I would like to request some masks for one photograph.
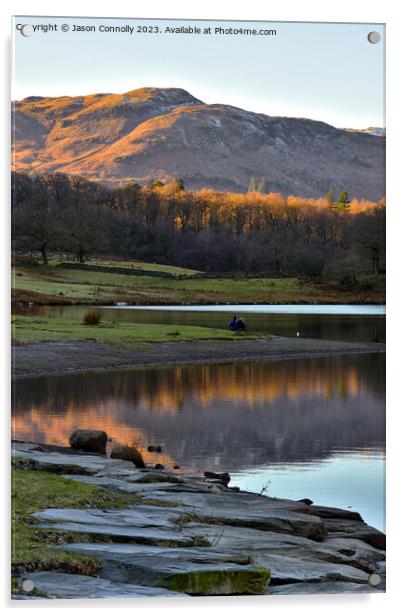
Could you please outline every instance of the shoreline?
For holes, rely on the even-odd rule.
[[[148,366],[213,364],[239,362],[291,359],[310,357],[366,353],[385,353],[385,343],[348,342],[331,340],[280,337],[272,339],[218,341],[168,342],[143,344],[131,349],[127,349],[104,343],[92,341],[75,342],[71,341],[49,342],[41,342],[12,346],[12,378],[30,378],[44,376],[82,373],[107,370],[136,368]]]
[[[163,595],[272,594],[295,594],[385,592],[385,534],[365,523],[359,512],[316,504],[309,499],[293,500],[275,498],[230,487],[215,475],[210,479],[204,476],[151,467],[139,469],[129,462],[61,447],[13,440],[12,449],[15,472],[29,474],[30,480],[25,483],[28,492],[35,483],[35,473],[46,491],[49,482],[72,481],[69,486],[70,503],[54,504],[46,500],[31,511],[29,529],[44,533],[43,548],[50,551],[40,566],[28,566],[30,579],[34,582],[40,598],[82,598],[86,597]],[[76,489],[102,489],[111,498],[122,498],[126,501],[111,507],[91,505],[85,502],[77,505],[74,500]],[[31,599],[20,587],[28,563],[13,561],[16,589],[13,599]],[[68,555],[89,558],[97,569],[83,574],[69,565]],[[62,557],[58,564],[53,564],[50,555],[57,553]],[[376,572],[379,582],[371,586],[370,575]],[[56,545],[49,531],[59,534]]]
[[[290,300],[286,302],[282,301],[257,301],[249,302],[241,301],[221,302],[200,300],[199,302],[175,301],[174,305],[183,307],[202,306],[207,307],[220,305],[221,306],[240,306],[244,305],[257,306],[280,306],[284,305],[301,306],[319,305],[334,306],[344,305],[349,306],[357,305],[358,306],[386,306],[386,295],[381,298],[377,298],[366,301],[358,298],[354,298],[346,301],[345,298],[337,298],[333,301]],[[46,297],[46,301],[39,301],[34,297],[30,300],[12,298],[12,304],[30,307],[42,307],[46,306],[59,307],[73,306],[84,307],[104,307],[106,308],[119,307],[119,303],[114,300],[109,301],[97,300],[77,300],[70,298],[60,301],[60,298],[56,298],[56,301],[52,301],[52,297]],[[136,302],[124,302],[126,308],[147,306],[147,308],[152,307],[159,308],[157,307],[173,306],[173,301],[156,300],[150,301],[145,300]]]

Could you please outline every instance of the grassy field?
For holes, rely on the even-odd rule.
[[[15,344],[24,344],[38,342],[59,341],[63,340],[78,341],[93,340],[100,342],[117,345],[126,348],[133,348],[142,343],[152,343],[174,341],[184,341],[189,342],[203,340],[235,340],[240,338],[247,339],[255,339],[256,336],[235,333],[225,329],[219,329],[186,325],[159,325],[149,324],[108,321],[102,321],[97,325],[85,325],[83,321],[77,322],[65,318],[49,316],[37,316],[16,315],[12,316],[12,328],[13,340]]]
[[[12,571],[15,576],[30,570],[51,570],[93,575],[99,571],[98,561],[94,558],[81,555],[77,553],[51,549],[52,545],[60,545],[67,542],[91,539],[79,534],[39,528],[32,525],[32,513],[49,507],[64,508],[115,508],[126,507],[140,501],[139,496],[119,494],[97,486],[84,484],[47,472],[28,470],[18,467],[24,465],[24,461],[16,459],[13,464],[12,477],[12,499],[11,503],[12,513]]]
[[[114,304],[118,302],[141,305],[239,303],[266,303],[270,304],[289,303],[385,303],[384,290],[359,291],[355,292],[344,291],[335,287],[297,278],[233,278],[223,277],[193,278],[194,271],[136,262],[113,262],[98,261],[91,264],[136,269],[144,268],[144,275],[131,275],[58,267],[55,262],[47,267],[15,267],[13,273],[13,298],[24,303],[32,302],[36,304]],[[165,271],[177,277],[161,278],[146,274],[151,267],[155,271]]]
[[[133,260],[135,261],[113,261],[106,259],[103,260],[99,259],[95,259],[90,261],[90,265],[95,265],[117,267],[127,269],[142,270],[146,272],[164,272],[176,276],[191,276],[200,273],[198,270],[191,269],[163,264],[149,263]]]

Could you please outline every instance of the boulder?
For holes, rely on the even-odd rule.
[[[70,435],[69,442],[72,449],[84,451],[93,453],[106,454],[106,446],[108,438],[106,432],[99,430],[77,429]]]
[[[218,473],[207,471],[203,474],[206,478],[216,480],[225,485],[228,485],[231,479],[229,473],[226,472],[222,473]]]
[[[112,450],[110,457],[114,459],[119,459],[133,462],[134,465],[139,468],[145,468],[145,464],[142,456],[140,452],[136,448],[128,446],[122,445],[115,445]]]

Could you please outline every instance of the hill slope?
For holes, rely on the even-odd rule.
[[[157,177],[165,181],[175,178],[183,178],[188,189],[207,187],[246,193],[251,176],[265,178],[267,191],[311,197],[322,196],[331,183],[336,191],[346,187],[352,197],[376,200],[384,196],[384,171],[385,141],[383,137],[359,131],[337,129],[325,123],[312,120],[269,116],[250,112],[227,105],[207,105],[179,88],[145,88],[121,94],[97,94],[86,96],[52,98],[30,97],[13,103],[13,169],[25,172],[59,172],[81,175],[89,179],[115,185],[135,181],[143,183]]]

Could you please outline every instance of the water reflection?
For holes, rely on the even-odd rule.
[[[385,363],[382,354],[341,356],[269,362],[257,362],[215,366],[184,366],[131,370],[94,374],[46,377],[16,380],[13,389],[13,429],[15,438],[54,443],[67,444],[69,434],[77,427],[103,428],[116,441],[128,443],[134,442],[144,450],[152,441],[163,444],[167,463],[176,462],[184,466],[203,469],[207,467],[241,471],[266,464],[293,463],[327,458],[334,451],[371,451],[384,448],[384,405]]]

